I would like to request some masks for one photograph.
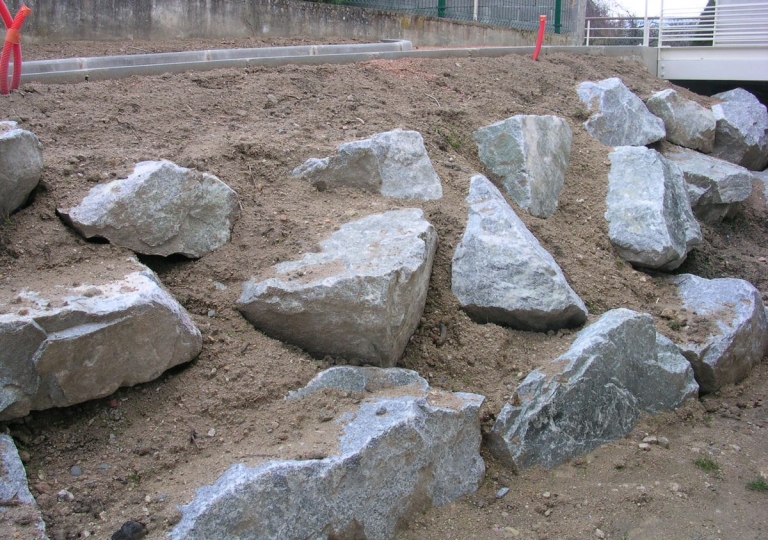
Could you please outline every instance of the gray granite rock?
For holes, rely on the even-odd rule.
[[[685,98],[672,88],[655,93],[646,103],[649,110],[664,121],[667,140],[677,145],[707,153],[712,152],[714,144],[716,122],[712,111],[691,100]]]
[[[484,397],[474,394],[452,393],[425,389],[426,383],[422,380],[401,389],[393,396],[379,393],[378,386],[366,387],[368,397],[355,412],[336,420],[344,426],[338,453],[321,460],[299,461],[272,461],[250,469],[240,463],[232,467],[211,486],[198,489],[194,500],[182,509],[183,518],[170,533],[171,540],[209,540],[215,538],[247,538],[253,540],[357,539],[362,540],[385,540],[393,537],[410,516],[434,506],[442,506],[477,490],[484,474],[484,464],[479,452],[480,440],[479,409]],[[341,379],[409,381],[421,379],[414,373],[374,376],[368,370],[358,377],[349,374],[357,368],[345,368]],[[341,381],[339,388],[345,390],[350,386]],[[315,384],[315,388],[325,388],[326,384]]]
[[[452,290],[469,316],[477,322],[491,322],[526,330],[546,331],[582,325],[587,319],[587,308],[570,286],[557,263],[528,230],[495,186],[482,175],[474,175],[470,182],[468,223],[463,238],[455,250],[452,263]]]
[[[768,201],[768,170],[765,171],[752,173],[755,178],[760,181],[760,183],[764,197],[767,203]]]
[[[410,370],[393,368],[385,369],[370,367],[336,366],[325,370],[312,379],[307,385],[299,390],[290,392],[286,399],[290,400],[298,399],[327,388],[331,388],[349,392],[372,392],[399,387],[412,386],[419,390],[428,391],[428,383],[417,372]]]
[[[489,441],[491,452],[506,465],[517,470],[536,464],[551,467],[571,458],[590,451],[600,445],[624,436],[633,429],[642,411],[654,412],[674,407],[694,394],[689,374],[663,338],[660,355],[653,317],[624,309],[616,309],[606,313],[597,321],[580,332],[567,352],[547,365],[533,371],[522,382],[509,402],[502,408],[492,429]]]
[[[518,115],[479,129],[472,134],[477,145],[480,159],[488,170],[489,174],[520,207],[537,217],[549,217],[555,212],[570,158],[572,131],[564,119],[554,116]]]
[[[165,256],[179,254],[189,257],[200,257],[226,244],[230,238],[230,232],[239,214],[239,202],[235,192],[215,176],[184,168],[167,161],[151,161],[137,164],[131,176],[93,187],[80,204],[70,209],[59,209],[59,214],[75,229],[86,238],[100,237],[140,254]]]
[[[680,169],[657,152],[643,147],[617,147],[609,156],[611,161],[605,218],[609,224],[609,238],[620,256],[637,266],[671,271],[681,265],[690,250],[702,241],[701,231],[689,204],[683,175]]]
[[[29,490],[25,469],[12,438],[4,434],[0,434],[0,502],[0,537],[9,540],[15,539],[22,540],[48,540],[44,521],[34,498]]]
[[[717,223],[737,209],[740,203],[748,198],[752,190],[753,173],[747,169],[720,159],[682,148],[676,147],[663,153],[666,158],[679,166],[683,173],[686,183],[688,198],[692,208],[697,218],[709,223]]]
[[[610,146],[643,146],[663,139],[666,134],[663,120],[652,114],[640,98],[631,92],[619,78],[611,78],[596,82],[582,82],[576,89],[581,100],[592,114],[584,125],[589,134],[604,144]]]
[[[373,215],[346,224],[319,244],[319,251],[305,254],[300,260],[281,263],[272,267],[266,275],[254,278],[245,283],[237,307],[254,326],[277,339],[300,346],[311,354],[321,357],[329,355],[343,358],[353,363],[367,363],[383,367],[392,367],[401,356],[420,319],[425,303],[438,234],[419,209],[404,209]]]
[[[684,308],[709,321],[706,338],[676,344],[692,365],[702,393],[715,392],[724,385],[736,383],[747,377],[752,368],[760,362],[768,348],[768,326],[766,322],[766,313],[759,291],[747,281],[732,278],[708,279],[689,274],[683,274],[670,279],[676,286]]]
[[[714,95],[713,97],[724,101],[711,107],[717,123],[713,156],[739,165],[754,171],[762,171],[768,164],[768,110],[755,96],[743,89],[739,88],[730,91]]]
[[[322,159],[312,158],[293,170],[292,174],[306,180],[321,191],[333,186],[343,186],[356,188],[394,198],[425,200],[434,200],[442,197],[441,181],[433,167],[426,150],[421,134],[415,131],[396,130],[375,134],[371,138],[358,141],[344,143],[339,146],[336,154]]]
[[[31,411],[66,406],[109,395],[119,388],[153,380],[169,368],[191,360],[199,354],[202,344],[201,335],[187,313],[161,285],[153,272],[134,261],[99,284],[69,285],[55,282],[57,276],[48,276],[47,281],[55,283],[43,289],[24,289],[13,298],[0,296],[0,420],[22,417]]]
[[[7,216],[24,204],[39,182],[43,168],[42,145],[33,133],[17,127],[17,123],[12,121],[0,121],[0,218]]]

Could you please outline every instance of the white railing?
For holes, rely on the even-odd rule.
[[[639,45],[648,46],[658,35],[658,17],[591,17],[585,19],[585,46],[596,45]]]
[[[768,1],[732,0],[719,0],[716,6],[698,10],[665,7],[662,0],[662,9],[659,24],[659,46],[687,46],[706,45],[710,46],[749,45],[768,45]]]

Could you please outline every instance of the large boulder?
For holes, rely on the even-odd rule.
[[[468,223],[462,240],[456,248],[452,263],[452,290],[464,310],[477,322],[491,322],[525,330],[545,331],[582,325],[587,320],[587,308],[570,286],[558,264],[530,232],[508,204],[497,188],[483,175],[474,175],[470,182]]]
[[[640,98],[631,92],[619,78],[610,78],[597,82],[583,82],[577,88],[578,96],[592,114],[584,124],[589,134],[604,144],[610,146],[643,146],[663,139],[666,134],[663,120],[652,114]]]
[[[215,176],[181,167],[169,161],[140,162],[128,178],[93,187],[79,205],[70,209],[59,209],[59,215],[86,238],[100,237],[140,254],[165,256],[179,254],[189,257],[200,257],[222,246],[229,241],[232,227],[239,214],[239,202],[235,192]]]
[[[609,238],[619,255],[634,265],[663,270],[673,270],[683,263],[689,250],[702,241],[700,226],[693,215],[688,199],[683,175],[679,168],[654,150],[642,147],[617,147],[609,156],[611,164],[606,202],[607,206],[605,217],[609,224]]]
[[[724,385],[736,383],[747,377],[752,368],[760,362],[768,349],[768,328],[765,310],[759,291],[747,281],[733,278],[707,279],[689,274],[683,274],[670,279],[676,286],[683,308],[709,322],[688,339],[677,344],[694,369],[695,375],[703,393],[715,392]]]
[[[717,123],[713,156],[747,168],[754,171],[762,171],[768,164],[768,110],[755,96],[743,89],[738,88],[733,90],[717,94],[713,97],[721,99],[722,103],[714,105],[712,109]]]
[[[674,89],[666,89],[653,95],[646,103],[649,110],[664,121],[666,133],[666,139],[672,143],[706,153],[712,152],[714,146],[716,122],[712,111],[689,99],[685,98]]]
[[[187,313],[161,285],[152,271],[134,261],[120,266],[109,275],[84,284],[57,283],[55,275],[38,280],[34,289],[26,288],[12,295],[7,288],[0,291],[0,420],[23,417],[33,410],[67,406],[112,394],[117,388],[151,381],[173,366],[189,361],[198,355],[202,346],[201,334]],[[86,275],[91,271],[83,267],[81,275]]]
[[[319,358],[328,355],[384,367],[394,367],[419,322],[424,307],[438,235],[419,209],[404,209],[369,216],[344,225],[320,244],[317,252],[306,253],[300,260],[280,263],[269,270],[267,275],[252,279],[245,283],[237,307],[254,326],[270,336],[299,346]]]
[[[590,451],[600,445],[621,438],[632,430],[643,411],[654,412],[672,409],[698,393],[690,366],[669,341],[657,337],[652,316],[622,309],[606,312],[598,321],[581,331],[568,351],[547,365],[530,373],[518,387],[510,402],[504,405],[492,429],[489,443],[491,452],[506,465],[517,470],[536,464],[551,467],[571,458]]]
[[[0,121],[0,219],[4,218],[24,204],[39,182],[43,168],[42,145],[36,136],[31,132],[18,128],[16,122],[10,121]]]
[[[337,420],[343,428],[338,454],[318,460],[268,462],[252,469],[240,464],[233,466],[211,486],[198,489],[193,501],[182,508],[182,519],[170,533],[171,540],[208,540],[216,538],[247,538],[253,540],[357,539],[362,540],[385,540],[393,537],[410,516],[433,506],[442,506],[477,490],[484,474],[484,464],[479,452],[480,441],[479,408],[484,398],[480,395],[428,390],[426,382],[413,373],[403,376],[391,369],[376,377],[378,385],[364,387],[366,398],[355,412]],[[370,377],[367,373],[355,374],[360,368],[344,367],[343,372],[326,378],[337,381],[343,391]],[[407,387],[399,384],[403,380],[416,382]],[[388,396],[378,384],[391,388]],[[348,376],[354,380],[348,384],[343,381]],[[333,388],[323,383],[318,388]]]
[[[478,146],[479,156],[492,178],[497,181],[512,199],[531,214],[538,217],[549,217],[555,212],[570,158],[572,132],[565,119],[554,116],[518,115],[479,129],[472,134]]]
[[[305,179],[320,190],[336,186],[352,187],[394,198],[425,200],[434,200],[442,197],[441,181],[433,167],[426,150],[421,134],[415,131],[396,130],[376,134],[368,139],[344,143],[339,146],[336,154],[322,159],[312,158],[293,170],[292,175]]]
[[[733,213],[740,203],[748,198],[752,190],[753,173],[744,168],[729,162],[679,147],[664,152],[665,157],[677,165],[682,171],[685,179],[689,201],[696,217],[706,222],[713,223],[719,222],[728,215]]]
[[[33,496],[29,491],[26,472],[13,440],[10,436],[0,433],[0,537],[8,539],[31,540],[48,540],[45,531],[46,527],[39,509]]]

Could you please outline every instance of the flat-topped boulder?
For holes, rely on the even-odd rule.
[[[15,290],[0,288],[0,420],[23,417],[31,411],[66,406],[110,395],[118,388],[154,380],[169,368],[190,361],[200,353],[202,345],[201,335],[186,311],[161,285],[153,272],[139,263],[125,261],[112,270],[107,270],[97,279],[88,278],[89,269],[82,267],[82,283],[61,282],[56,275],[41,275],[33,283]]]
[[[747,169],[729,162],[679,147],[675,147],[663,153],[666,158],[679,166],[684,174],[689,202],[697,218],[710,223],[716,223],[735,211],[741,202],[748,198],[752,190],[753,173]]]
[[[18,128],[18,123],[11,121],[0,121],[0,219],[6,217],[25,203],[33,190],[38,186],[43,170],[43,148],[35,133]]]
[[[610,146],[643,146],[663,139],[666,135],[664,121],[651,113],[641,99],[629,90],[619,78],[610,78],[597,82],[586,81],[577,86],[577,91],[580,99],[587,107],[592,116],[583,124],[589,134],[604,144]]]
[[[308,385],[317,389],[334,388],[328,381],[337,381],[339,390],[345,391],[363,381],[373,382],[362,387],[366,397],[357,410],[334,420],[343,428],[337,453],[322,459],[273,461],[251,468],[239,463],[224,473],[214,485],[200,488],[191,502],[182,508],[182,519],[169,534],[172,540],[209,540],[215,538],[247,538],[255,540],[302,540],[310,538],[353,538],[363,540],[388,540],[405,524],[410,516],[434,506],[442,506],[477,490],[484,476],[484,464],[479,452],[481,439],[479,410],[484,398],[478,395],[431,390],[415,372],[395,373],[403,370],[381,370],[382,374],[374,375],[371,368],[340,367],[340,373],[320,375],[326,382]]]
[[[424,200],[434,200],[442,197],[442,185],[427,153],[421,133],[414,131],[396,129],[391,131],[375,134],[371,138],[341,144],[334,155],[322,159],[312,158],[293,170],[292,175],[304,179],[321,191],[332,187],[341,186],[356,188],[394,198]]]
[[[232,227],[239,215],[239,204],[237,194],[223,182],[213,175],[185,168],[168,161],[149,161],[138,163],[130,177],[95,186],[76,207],[58,210],[61,217],[85,238],[102,238],[140,254],[167,256],[175,254],[196,258],[221,247],[229,241]]]
[[[607,206],[605,217],[609,224],[609,236],[612,244],[622,258],[636,266],[671,271],[681,265],[690,250],[702,241],[700,226],[693,214],[689,203],[683,174],[679,167],[654,150],[643,147],[616,147],[609,157],[611,164],[606,202]]]
[[[530,232],[494,185],[482,175],[476,175],[471,178],[468,198],[469,215],[465,233],[454,253],[452,264],[452,290],[469,316],[477,322],[491,322],[526,330],[546,331],[582,325],[587,319],[587,308],[568,283],[562,271],[554,259]]]
[[[36,502],[29,490],[26,471],[12,438],[5,434],[0,434],[0,502],[0,537],[5,539],[32,540],[48,540],[46,533],[46,527]]]
[[[760,362],[768,349],[768,326],[765,309],[759,291],[747,281],[733,278],[705,279],[691,274],[684,274],[668,279],[677,286],[677,291],[684,308],[709,322],[705,336],[676,343],[692,366],[703,393],[715,392],[724,385],[736,383],[746,378],[754,366]]]
[[[632,430],[643,411],[654,413],[675,408],[686,400],[697,396],[698,387],[694,380],[691,366],[669,340],[657,336],[652,316],[625,309],[616,309],[606,313],[596,322],[580,331],[568,351],[546,365],[531,372],[517,388],[511,399],[502,408],[492,429],[489,443],[492,454],[506,465],[516,470],[537,464],[550,467],[624,436]]]
[[[739,88],[718,94],[712,96],[723,101],[713,106],[712,110],[716,120],[716,129],[715,144],[712,152],[714,156],[754,171],[763,171],[768,165],[768,109],[754,95],[743,89]]]
[[[487,169],[490,175],[515,202],[532,215],[539,217],[549,217],[555,212],[570,158],[572,132],[566,121],[556,116],[518,115],[481,128],[473,133],[473,138],[478,146],[479,157]]]
[[[418,325],[425,303],[438,234],[419,209],[404,209],[369,216],[342,226],[328,238],[319,243],[318,251],[304,254],[300,260],[281,263],[245,283],[236,307],[254,326],[270,336],[295,345],[320,358],[329,355],[342,358],[353,363],[366,363],[383,367],[393,367],[402,354],[408,341]]]
[[[664,121],[667,140],[672,143],[705,153],[711,153],[714,145],[716,124],[714,115],[711,110],[704,107],[692,100],[684,98],[680,93],[673,89],[667,89],[656,93],[647,100],[646,104],[649,110]]]

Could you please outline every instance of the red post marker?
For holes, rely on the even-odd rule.
[[[533,53],[532,60],[537,61],[541,48],[543,41],[546,23],[547,15],[540,15],[540,21],[537,39],[536,45]]]
[[[19,10],[15,18],[11,19],[10,13],[3,0],[0,0],[0,15],[7,29],[4,43],[2,51],[0,55],[0,94],[4,95],[9,93],[8,81],[8,71],[11,53],[13,50],[14,60],[14,67],[10,90],[18,89],[21,77],[21,65],[22,63],[20,30],[26,17],[31,13],[31,9],[24,4]]]

